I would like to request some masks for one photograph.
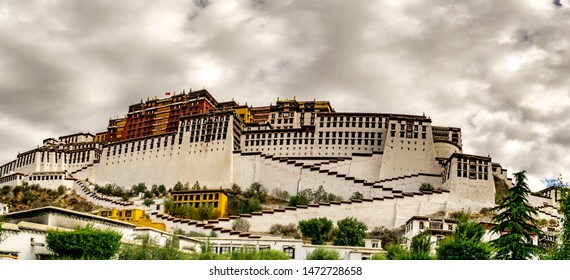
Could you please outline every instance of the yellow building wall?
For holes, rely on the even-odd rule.
[[[245,108],[239,108],[235,109],[236,113],[242,117],[245,123],[252,123],[253,121],[253,116],[251,112],[248,107],[243,107]]]
[[[148,227],[157,229],[162,231],[166,231],[166,227],[164,223],[158,223],[154,222],[150,219],[146,218],[143,210],[139,209],[128,209],[124,210],[112,209],[106,209],[98,211],[95,215],[109,218],[126,222],[131,223],[138,227]]]
[[[193,192],[189,191],[183,193],[171,194],[171,198],[172,202],[179,205],[184,204],[188,204],[195,208],[203,207],[205,205],[211,207],[214,211],[218,211],[221,218],[227,214],[227,195],[222,192]]]

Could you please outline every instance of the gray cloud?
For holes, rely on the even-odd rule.
[[[0,4],[0,106],[0,162],[4,163],[14,158],[17,152],[35,147],[44,138],[82,131],[98,132],[105,129],[109,117],[125,114],[129,105],[147,97],[162,96],[164,92],[206,87],[220,100],[234,100],[255,105],[266,105],[278,98],[317,99],[330,100],[337,111],[387,112],[429,115],[435,124],[463,127],[465,152],[491,156],[513,172],[525,168],[537,183],[541,178],[570,177],[564,167],[570,164],[567,129],[570,125],[566,117],[570,104],[570,40],[570,4],[558,8],[550,1],[483,0],[458,2],[450,0],[378,1],[261,1],[179,0],[166,3],[151,1],[52,1],[39,4],[19,0]]]

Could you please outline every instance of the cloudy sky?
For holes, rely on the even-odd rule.
[[[94,133],[105,130],[109,117],[126,114],[128,105],[147,97],[164,96],[164,92],[206,88],[220,101],[234,100],[256,106],[266,105],[280,98],[330,100],[337,111],[425,114],[432,118],[434,125],[462,127],[465,153],[490,156],[512,172],[527,170],[533,189],[543,188],[542,180],[560,176],[570,181],[570,0],[560,0],[561,7],[552,0],[471,0],[295,1],[243,0],[113,1],[109,0],[87,1],[46,0],[42,1],[0,1],[0,165],[13,160],[17,154],[35,147],[45,138],[80,132]]]

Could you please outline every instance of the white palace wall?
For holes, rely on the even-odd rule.
[[[147,185],[157,184],[163,184],[167,186],[174,186],[178,181],[192,184],[197,181],[203,186],[211,188],[228,187],[232,179],[232,144],[231,137],[225,140],[218,140],[206,143],[188,143],[187,139],[183,137],[181,145],[177,136],[172,146],[170,141],[168,146],[112,156],[106,156],[107,152],[114,145],[106,146],[103,150],[102,157],[98,167],[94,174],[93,182],[102,185],[109,183],[114,183],[127,187],[137,183],[143,182]],[[130,145],[137,145],[140,140],[131,143]]]
[[[305,208],[289,208],[284,211],[275,211],[271,214],[265,212],[260,215],[242,216],[241,219],[247,220],[251,225],[250,232],[268,232],[271,226],[275,224],[287,224],[292,223],[296,224],[300,221],[315,218],[325,217],[331,220],[335,223],[339,220],[349,217],[356,217],[370,228],[385,226],[389,228],[398,227],[404,224],[411,216],[418,215],[427,215],[442,211],[446,211],[446,206],[448,197],[448,193],[444,192],[443,193],[424,195],[416,195],[412,197],[396,198],[379,200],[356,202],[345,202],[338,204],[308,206]],[[233,221],[222,221],[215,225],[226,228],[231,228]]]

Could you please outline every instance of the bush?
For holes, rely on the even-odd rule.
[[[115,255],[119,249],[119,242],[122,236],[118,233],[111,231],[105,231],[93,228],[89,225],[84,228],[77,228],[73,231],[69,232],[65,231],[48,231],[46,238],[46,242],[49,249],[55,253],[57,258],[64,259],[99,260],[109,259]]]
[[[257,211],[261,210],[261,202],[258,195],[254,195],[258,192],[251,189],[247,193],[243,193],[238,185],[234,184],[227,192],[228,200],[228,214],[232,215],[247,214]],[[258,187],[254,187],[255,190]]]
[[[2,195],[6,195],[7,194],[11,191],[11,187],[6,185],[7,186],[3,186],[1,190]]]
[[[351,197],[351,200],[362,200],[363,198],[363,194],[359,192],[354,192]]]
[[[320,247],[322,248],[317,248],[306,255],[306,259],[309,260],[341,260],[341,258],[339,252],[333,249],[329,249]]]
[[[159,245],[157,241],[147,235],[137,236],[136,240],[140,240],[141,244],[139,245],[122,245],[118,257],[119,260],[184,260],[191,259],[189,255],[178,250],[178,239],[168,239],[164,246]]]
[[[306,189],[301,191],[297,193],[297,195],[291,197],[289,201],[289,206],[306,205],[311,203],[315,204],[322,203],[327,203],[331,201],[341,201],[342,197],[329,193],[324,190],[323,186],[319,186],[315,192],[311,189]]]
[[[61,185],[60,185],[57,190],[57,195],[61,195],[60,196],[66,193],[67,188],[65,187],[67,186]]]
[[[251,225],[250,224],[248,221],[240,218],[240,219],[235,220],[232,225],[232,229],[236,231],[247,232],[249,231]]]
[[[359,221],[353,217],[349,217],[338,221],[336,234],[333,240],[333,244],[337,246],[364,246],[364,239],[366,235],[367,225]]]
[[[316,218],[308,220],[303,220],[299,222],[299,229],[304,237],[311,238],[311,244],[320,245],[324,244],[325,238],[329,234],[333,227],[332,221],[326,218]]]
[[[385,253],[374,253],[373,255],[372,253],[370,260],[387,260],[387,257]]]
[[[432,192],[434,191],[434,187],[429,183],[422,183],[420,187],[419,186],[419,191],[422,192]]]
[[[296,225],[292,223],[291,223],[287,225],[275,224],[270,227],[270,234],[275,235],[280,235],[294,237],[298,235],[298,230]]]

